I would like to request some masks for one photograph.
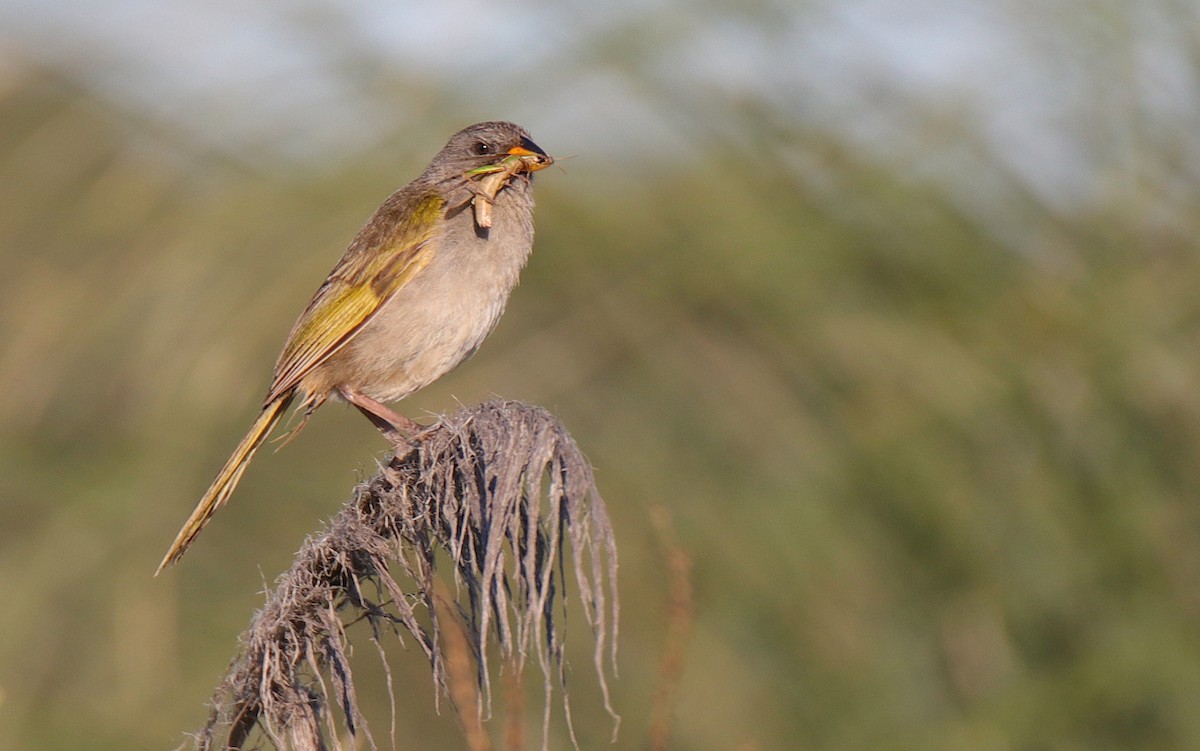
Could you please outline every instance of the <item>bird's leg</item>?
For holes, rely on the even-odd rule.
[[[338,388],[340,394],[366,416],[396,448],[412,449],[410,437],[424,430],[424,426],[397,412],[378,401],[347,386],[343,386]]]

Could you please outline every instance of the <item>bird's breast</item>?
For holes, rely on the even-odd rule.
[[[477,231],[470,208],[450,215],[429,249],[432,254],[429,263],[386,301],[350,341],[324,364],[321,377],[332,389],[345,384],[382,401],[396,401],[433,382],[468,358],[495,326],[531,250],[533,239],[531,200],[516,201],[502,192],[493,208],[493,225],[486,233]]]

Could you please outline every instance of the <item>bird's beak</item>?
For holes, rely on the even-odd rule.
[[[554,160],[539,147],[527,137],[522,137],[520,145],[512,147],[507,153],[511,156],[519,157],[527,170],[531,172],[546,168],[552,164]]]

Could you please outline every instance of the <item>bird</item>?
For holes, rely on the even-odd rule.
[[[425,427],[387,406],[436,381],[473,354],[498,321],[534,245],[532,174],[551,165],[555,160],[533,142],[525,129],[511,122],[492,121],[473,124],[454,134],[418,177],[389,196],[362,227],[292,327],[281,352],[259,414],[179,532],[156,571],[156,576],[179,560],[215,512],[228,501],[253,456],[293,403],[302,418],[287,438],[301,430],[312,412],[330,399],[344,400],[360,410],[399,450]]]

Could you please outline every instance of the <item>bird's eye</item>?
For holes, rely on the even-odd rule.
[[[481,141],[474,144],[473,149],[474,154],[481,156],[491,154],[494,152],[492,145]]]

